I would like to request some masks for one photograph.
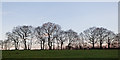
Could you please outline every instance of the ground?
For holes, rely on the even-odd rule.
[[[2,56],[3,60],[5,58],[118,58],[118,50],[117,49],[115,50],[116,49],[112,50],[106,50],[102,49],[104,50],[23,50],[19,51],[19,50],[10,51],[4,50],[6,51],[2,51]]]

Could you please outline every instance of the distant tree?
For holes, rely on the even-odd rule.
[[[58,25],[50,22],[46,23],[45,22],[42,26],[42,30],[43,28],[48,37],[48,42],[49,50],[53,49],[52,48],[52,45],[53,35],[57,34],[60,30],[62,28]]]
[[[68,49],[71,49],[71,46],[70,46],[72,42],[75,42],[75,40],[78,36],[77,33],[70,29],[71,30],[66,31],[65,33],[67,34],[68,40]]]
[[[10,32],[8,32],[6,33],[8,40],[12,42],[13,41],[15,46],[15,50],[19,50],[18,49],[19,37],[14,34]]]
[[[96,36],[96,35],[95,31],[96,27],[92,27],[88,29],[83,32],[84,35],[86,39],[87,39],[91,42],[88,43],[92,43],[94,49],[94,44],[98,42],[96,40],[95,42]]]
[[[12,32],[16,35],[19,36],[20,40],[21,38],[23,42],[25,47],[24,50],[28,49],[27,48],[27,40],[31,35],[33,32],[33,27],[31,26],[27,26],[23,25],[25,26],[18,26],[14,28]]]
[[[79,46],[80,50],[82,48],[84,48],[84,43],[85,37],[83,33],[81,32],[79,35],[79,39],[80,37],[79,42]]]
[[[33,41],[34,37],[34,33],[32,33],[30,37],[26,40],[28,40],[28,50],[31,50],[33,43],[34,39]]]
[[[4,42],[4,48],[5,50],[9,50],[10,49],[9,46],[11,45],[7,44],[11,42],[9,41],[11,40],[8,39],[4,40],[3,44]]]
[[[112,36],[113,38],[115,34],[113,32],[102,27],[101,28],[97,28],[95,29],[97,36],[100,41],[100,48],[102,48],[102,45],[105,40],[105,38],[108,38],[108,43],[107,41],[108,45],[108,48],[110,48],[110,41],[112,38]]]
[[[45,23],[41,26],[39,26],[35,28],[31,26],[26,26],[26,25],[14,27],[15,28],[11,31],[13,32],[8,32],[6,33],[7,39],[3,40],[5,41],[0,41],[0,44],[2,49],[6,49],[6,50],[11,48],[11,47],[15,46],[15,50],[17,50],[22,47],[23,48],[25,49],[23,50],[31,49],[34,41],[36,41],[35,43],[36,45],[36,42],[40,44],[40,45],[41,50],[47,49],[51,50],[52,49],[60,49],[62,50],[64,45],[65,44],[63,43],[68,41],[68,45],[66,47],[69,49],[74,49],[89,48],[87,49],[91,48],[95,48],[95,45],[97,45],[101,48],[103,48],[104,43],[106,44],[105,49],[107,45],[108,48],[115,47],[119,47],[120,49],[120,33],[116,34],[118,35],[115,34],[111,31],[105,28],[101,27],[90,27],[90,28],[85,30],[78,35],[77,32],[76,32],[71,29],[70,29],[66,31],[61,30],[61,26],[57,24],[49,22],[48,22],[46,23]],[[117,45],[119,46],[116,46]]]
[[[110,48],[110,43],[111,41],[109,40],[112,40],[115,34],[111,31],[101,27],[102,28],[93,27],[91,28],[90,28],[84,31],[85,36],[91,41],[92,41],[93,47],[94,49],[94,44],[98,42],[97,40],[101,41],[100,42],[100,48],[102,48],[102,45],[104,41],[106,41],[108,44],[108,48]],[[108,40],[105,40],[106,38]],[[96,41],[95,42],[95,40],[96,40]]]
[[[40,41],[41,49],[42,51],[44,49],[45,37],[46,36],[44,31],[40,26],[36,28],[35,29],[35,34],[36,38]]]
[[[114,40],[115,35],[116,36],[112,31],[108,30],[106,32],[107,37],[106,35],[107,40],[106,42],[108,45],[108,47],[109,49],[111,44]]]
[[[63,43],[65,42],[67,35],[68,34],[64,33],[66,32],[61,30],[58,36],[61,46],[61,51],[63,47]]]
[[[119,49],[120,47],[120,33],[116,34],[117,35],[113,38],[116,39],[112,42],[117,42],[117,45]]]

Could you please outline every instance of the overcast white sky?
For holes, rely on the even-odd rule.
[[[41,26],[43,23],[48,22],[52,22],[61,25],[62,29],[65,30],[72,29],[77,32],[79,33],[86,29],[90,27],[96,26],[97,27],[103,27],[113,31],[113,32],[117,33],[118,31],[118,6],[117,2],[85,2],[71,2],[67,3],[60,2],[62,3],[52,2],[23,2],[19,3],[15,2],[14,3],[10,2],[4,2],[2,5],[3,19],[1,20],[3,20],[2,24],[3,22],[2,28],[3,26],[3,31],[2,36],[3,34],[3,39],[5,39],[5,33],[9,31],[12,31],[13,27],[20,25],[31,25],[35,27],[37,26]]]

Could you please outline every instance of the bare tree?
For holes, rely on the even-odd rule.
[[[42,26],[42,27],[47,35],[48,37],[48,42],[49,50],[53,49],[52,48],[52,45],[53,35],[57,34],[61,28],[59,25],[49,22],[48,23],[44,23]]]
[[[72,49],[87,48],[95,48],[96,42],[100,48],[103,48],[102,44],[103,46],[104,42],[108,48],[111,48],[111,45],[115,46],[116,44],[115,45],[116,40],[118,44],[120,49],[120,33],[116,35],[111,31],[106,29],[107,28],[99,27],[92,27],[80,33],[80,35],[79,35],[74,31],[70,29],[67,31],[65,31],[61,30],[61,29],[60,25],[53,23],[49,22],[45,23],[41,26],[39,26],[35,28],[34,28],[31,26],[26,26],[26,25],[14,27],[15,28],[11,31],[13,32],[8,32],[6,33],[7,37],[7,39],[6,40],[2,42],[1,40],[0,44],[3,46],[0,48],[10,49],[11,46],[15,46],[15,50],[18,50],[20,45],[21,45],[22,48],[24,48],[24,50],[29,49],[31,49],[33,44],[33,39],[36,39],[37,41],[37,45],[39,42],[41,49],[42,50],[50,48],[49,49],[49,50],[53,49],[57,48],[55,49],[60,49],[62,50],[64,45],[65,44],[63,43],[68,41],[67,48],[69,49],[74,48]]]
[[[113,43],[112,46],[118,48],[120,48],[120,33],[116,34],[116,36],[114,37],[114,41],[111,43]]]
[[[109,49],[111,44],[115,39],[114,38],[116,35],[111,31],[107,30],[106,33],[107,37],[106,35],[107,40],[106,43],[108,43],[108,47]]]
[[[99,39],[100,43],[100,48],[102,48],[102,45],[104,41],[108,43],[108,48],[110,48],[110,40],[112,40],[112,38],[113,38],[115,34],[111,31],[101,27],[102,28],[93,27],[91,28],[90,28],[84,31],[85,36],[91,41],[92,41],[93,47],[94,49],[94,44],[98,42]],[[106,39],[107,39],[107,40],[106,41]],[[95,42],[95,40],[96,40],[96,41]]]
[[[77,33],[70,29],[71,30],[66,31],[65,33],[67,34],[68,40],[68,49],[71,49],[73,47],[71,46],[70,46],[72,42],[75,42],[75,40],[78,36]]]
[[[26,50],[27,48],[27,38],[29,38],[33,32],[32,29],[33,31],[33,27],[31,26],[27,26],[23,25],[25,26],[18,26],[14,28],[12,32],[16,35],[20,37],[20,40],[21,38],[23,42],[25,47],[24,49]]]
[[[8,39],[11,41],[14,41],[15,49],[16,50],[18,50],[18,46],[19,40],[18,41],[19,37],[14,34],[10,32],[7,32],[6,34]]]
[[[35,27],[35,35],[40,42],[41,48],[42,51],[44,48],[45,39],[46,35],[44,32],[44,31],[41,27],[37,27],[36,29]]]
[[[66,41],[64,40],[67,40],[66,36],[67,38],[67,34],[65,33],[66,32],[61,30],[59,34],[58,35],[58,40],[60,41],[61,47],[61,51],[63,47],[63,43]]]
[[[80,50],[82,47],[84,50],[84,42],[85,38],[83,33],[80,33],[79,36],[80,40],[79,38],[79,46]]]
[[[8,39],[5,39],[3,43],[4,43],[4,48],[5,50],[9,50],[10,48],[10,42],[12,42]]]
[[[111,31],[101,27],[102,28],[97,28],[95,29],[97,37],[100,41],[100,48],[102,48],[102,45],[105,40],[105,38],[108,38],[107,44],[108,42],[108,48],[110,48],[110,41],[112,38],[112,36],[113,38],[115,34]]]
[[[95,41],[96,37],[96,35],[95,31],[96,27],[92,27],[88,29],[83,32],[83,33],[86,39],[87,38],[90,42],[88,43],[92,43],[94,49],[94,44],[98,42]]]

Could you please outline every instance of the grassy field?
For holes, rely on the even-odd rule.
[[[19,51],[17,50],[13,51],[9,51],[5,50],[7,51],[2,51],[2,57],[5,58],[118,58],[118,50],[32,50],[34,51],[30,50],[25,50]]]

